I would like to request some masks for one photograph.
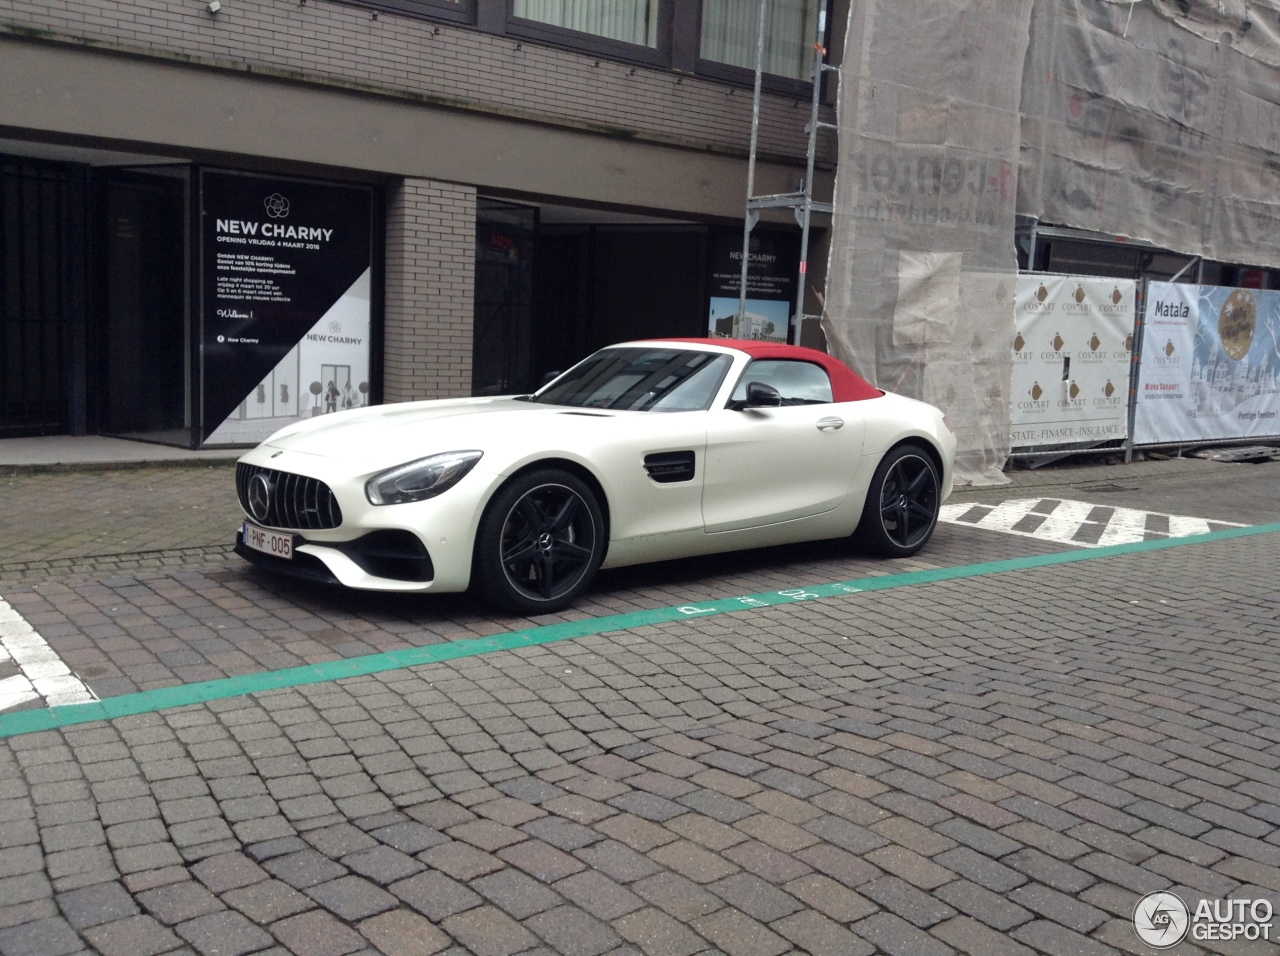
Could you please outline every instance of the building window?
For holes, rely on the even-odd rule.
[[[765,34],[764,72],[805,82],[812,78],[813,48],[817,26],[818,0],[772,0],[767,15]],[[758,3],[741,0],[703,0],[699,51],[701,59],[753,70],[756,64],[756,32],[759,21]]]
[[[512,12],[515,17],[559,28],[652,49],[658,46],[658,0],[514,0]]]

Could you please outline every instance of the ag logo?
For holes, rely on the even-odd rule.
[[[1133,917],[1135,932],[1143,942],[1155,949],[1170,948],[1183,940],[1189,927],[1190,915],[1186,906],[1177,895],[1167,892],[1153,892],[1143,897],[1136,906]]]

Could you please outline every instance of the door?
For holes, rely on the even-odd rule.
[[[862,449],[864,427],[858,403],[833,403],[830,381],[825,370],[810,362],[774,359],[753,361],[744,372],[734,390],[729,407],[713,410],[709,416],[703,508],[704,526],[708,533],[742,530],[822,514],[839,506],[849,490]],[[747,407],[747,386],[752,383],[764,384],[776,392],[779,405]]]
[[[185,180],[163,176],[115,173],[106,185],[105,209],[106,251],[105,287],[106,317],[103,345],[102,432],[147,435],[184,444],[190,443],[187,410],[187,353]]]
[[[72,331],[70,320],[72,291],[69,279],[72,250],[68,235],[68,173],[61,167],[10,157],[0,157],[0,437],[66,433],[69,424],[68,377]]]

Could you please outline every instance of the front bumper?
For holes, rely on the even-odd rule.
[[[419,502],[374,507],[366,498],[364,488],[370,474],[352,467],[350,460],[279,451],[264,444],[243,456],[241,462],[321,482],[331,490],[342,518],[336,527],[262,526],[294,535],[294,559],[282,559],[252,551],[237,537],[237,553],[261,567],[300,578],[368,590],[410,592],[464,592],[470,584],[473,545],[481,512],[500,477],[477,468],[442,495]]]
[[[367,577],[385,582],[383,588],[391,587],[398,583],[415,588],[430,586],[436,576],[429,552],[416,535],[407,530],[381,529],[369,532],[351,541],[327,544],[309,544],[303,536],[294,533],[294,559],[287,559],[266,554],[248,547],[244,542],[243,531],[237,534],[235,552],[261,567],[302,579],[329,584],[344,583],[331,569],[325,558],[340,554]]]

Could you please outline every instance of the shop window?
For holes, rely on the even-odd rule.
[[[481,198],[477,203],[472,388],[473,395],[499,395],[530,391],[537,386],[533,369],[533,271],[537,213],[533,208]]]
[[[562,29],[629,44],[656,49],[658,45],[658,12],[659,0],[514,0],[512,13],[515,17]]]
[[[818,0],[772,0],[768,8],[765,33],[764,69],[766,73],[802,81],[811,79],[813,66],[812,53],[817,24]],[[755,70],[757,47],[756,33],[759,22],[759,9],[757,3],[740,0],[703,0],[699,49],[702,60]]]

